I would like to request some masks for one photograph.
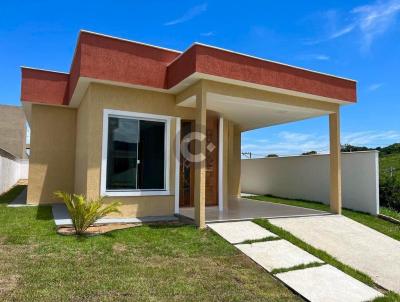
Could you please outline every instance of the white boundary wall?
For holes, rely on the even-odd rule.
[[[28,179],[29,169],[29,160],[27,159],[21,159],[20,161],[19,159],[20,169],[20,179],[24,179],[22,180]]]
[[[329,186],[330,182],[329,171],[329,154],[319,155],[299,156],[255,159],[242,159],[241,164],[241,182],[242,192],[254,194],[269,194],[281,197],[318,201],[329,204]],[[379,153],[375,151],[342,153],[342,191],[343,207],[376,215],[379,214]]]
[[[12,155],[1,149],[0,150],[0,194],[4,193],[17,183],[21,179],[28,179],[29,161],[27,160],[20,160],[16,158]]]

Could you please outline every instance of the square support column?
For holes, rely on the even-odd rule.
[[[330,211],[337,214],[341,214],[342,204],[341,174],[341,155],[340,148],[341,150],[340,139],[340,113],[338,108],[337,112],[329,114],[329,121],[330,143]]]
[[[197,136],[195,142],[195,146],[196,160],[194,164],[195,170],[194,176],[195,180],[194,197],[195,215],[195,221],[196,225],[200,228],[205,228],[205,197],[206,169],[206,106],[207,102],[206,97],[206,92],[204,88],[203,83],[200,83],[199,88],[196,94],[196,128]]]

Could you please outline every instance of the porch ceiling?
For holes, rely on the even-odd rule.
[[[329,114],[330,110],[325,110],[307,107],[289,105],[272,102],[240,97],[231,96],[212,92],[207,92],[207,109],[217,112],[223,117],[238,124],[242,131],[245,131],[268,126],[276,125]],[[179,103],[179,106],[190,107],[196,107],[196,99],[194,95]]]

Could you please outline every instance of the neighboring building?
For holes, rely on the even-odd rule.
[[[26,120],[24,112],[22,108],[17,106],[0,105],[0,148],[10,153],[16,157],[22,159],[27,157],[25,148],[26,144]]]
[[[221,213],[230,208],[231,201],[240,196],[241,132],[249,130],[324,115],[329,116],[331,152],[331,209],[338,214],[341,208],[341,191],[339,114],[341,105],[356,103],[356,81],[315,72],[196,43],[184,52],[176,51],[81,30],[69,74],[23,67],[21,97],[31,130],[28,204],[55,203],[53,192],[59,190],[84,194],[90,197],[107,194],[107,200],[118,200],[122,202],[122,216],[131,217],[169,215],[180,212],[180,207],[194,207],[196,224],[204,226],[206,206],[218,206]],[[180,152],[182,137],[196,129],[200,137],[182,148],[206,159],[193,163],[191,158]]]

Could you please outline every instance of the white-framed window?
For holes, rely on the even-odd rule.
[[[169,186],[170,136],[170,123],[171,117],[158,115],[124,111],[105,109],[103,115],[102,165],[101,170],[101,195],[106,196],[134,196],[157,195],[170,195]]]

